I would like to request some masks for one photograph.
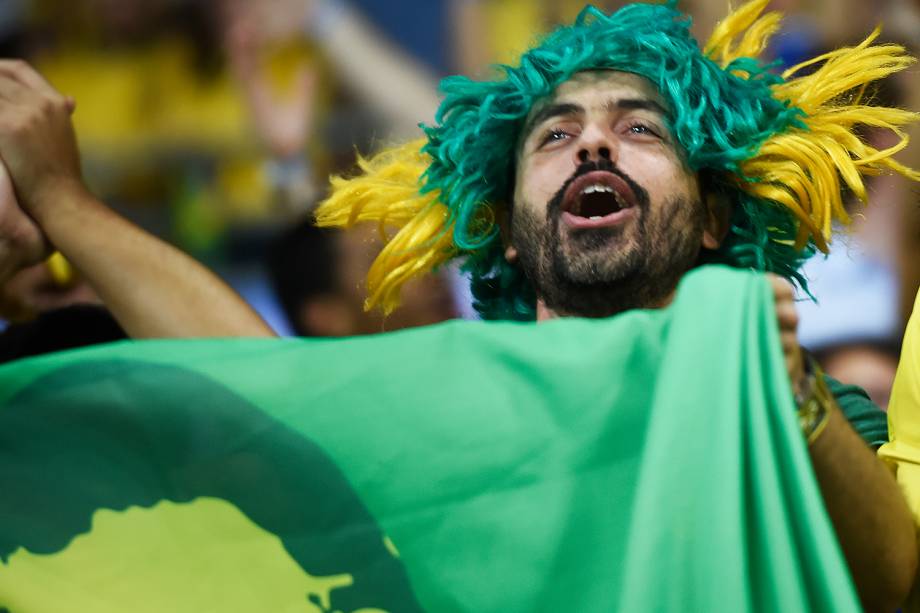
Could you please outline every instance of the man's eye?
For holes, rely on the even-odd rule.
[[[631,133],[641,135],[648,135],[656,137],[660,136],[655,129],[645,124],[637,123],[639,124],[632,124],[628,126],[628,131]]]
[[[551,143],[551,142],[563,140],[570,135],[565,131],[560,129],[553,129],[546,134],[542,140],[540,144],[542,146]]]

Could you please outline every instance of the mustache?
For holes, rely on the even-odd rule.
[[[648,207],[649,199],[648,192],[629,176],[615,165],[612,161],[605,159],[595,161],[587,161],[580,164],[571,176],[567,179],[549,202],[547,208],[547,219],[551,221],[560,218],[563,200],[566,192],[573,182],[582,176],[591,172],[600,171],[609,172],[618,176],[629,186],[635,196],[638,207],[643,210]]]

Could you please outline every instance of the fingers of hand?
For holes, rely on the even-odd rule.
[[[798,317],[795,305],[793,288],[789,282],[775,275],[770,274],[768,278],[770,282],[774,293],[775,309],[779,326],[781,331],[785,331],[789,330],[794,333],[797,328],[798,322]]]
[[[787,371],[796,391],[804,374],[802,351],[798,341],[797,328],[799,321],[795,306],[794,291],[790,283],[777,275],[767,275],[772,287],[775,301],[775,309],[780,335],[780,341],[784,356]]]
[[[786,369],[795,391],[798,392],[798,388],[804,375],[803,354],[798,340],[795,323],[788,323],[784,324],[782,318],[780,318],[780,340],[781,346],[785,360]],[[792,317],[797,321],[793,309]]]
[[[75,103],[72,98],[64,97],[56,92],[46,93],[18,81],[0,72],[0,131],[10,134],[30,133],[34,126],[50,119],[67,118],[75,108]]]
[[[6,73],[0,72],[0,101],[4,102],[6,106],[10,104],[22,104],[28,101],[29,94],[29,89],[18,80],[12,76]]]
[[[797,312],[794,303],[790,302],[780,302],[776,303],[775,309],[778,323],[781,333],[789,332],[796,333],[799,320]]]
[[[15,264],[22,265],[30,265],[40,260],[47,253],[48,247],[47,241],[35,222],[19,207],[10,177],[4,165],[0,162],[0,240],[6,245],[8,253],[4,256],[7,266],[10,270],[15,269]]]
[[[3,105],[0,111],[6,118],[12,114],[21,115],[23,111],[40,111],[44,113],[55,112],[64,108],[68,114],[73,112],[75,105],[73,99],[61,95],[37,72],[23,60],[6,60],[0,59],[0,99],[10,104]]]
[[[8,77],[17,81],[22,85],[26,87],[42,93],[48,96],[60,96],[60,94],[49,84],[47,80],[25,61],[19,60],[4,60],[0,59],[0,74]]]
[[[0,156],[13,180],[20,206],[34,216],[41,202],[57,200],[59,195],[49,188],[65,179],[67,185],[75,185],[79,180],[79,160],[70,115],[74,108],[73,101],[55,91],[29,67],[23,63],[9,60],[0,60]]]
[[[767,276],[773,290],[775,299],[777,303],[783,300],[794,300],[794,290],[792,284],[787,280],[773,273],[768,273]]]
[[[776,312],[780,335],[780,340],[784,353],[788,355],[799,351],[799,345],[797,335],[798,316],[794,304],[790,302],[785,302],[776,304]]]

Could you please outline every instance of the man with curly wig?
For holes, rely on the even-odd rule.
[[[689,34],[689,21],[670,4],[631,4],[611,15],[587,7],[572,26],[560,28],[523,55],[518,66],[501,66],[502,78],[480,83],[458,76],[441,82],[445,98],[425,139],[389,150],[362,164],[362,177],[333,180],[333,193],[318,211],[321,224],[345,226],[365,220],[398,230],[369,273],[369,304],[394,308],[402,282],[456,257],[465,257],[477,310],[486,319],[546,320],[561,316],[605,317],[638,308],[657,308],[670,303],[685,272],[712,262],[769,273],[790,381],[800,407],[800,419],[824,498],[866,607],[892,608],[867,571],[870,560],[905,554],[897,563],[901,595],[913,576],[916,554],[901,546],[866,549],[870,536],[844,492],[857,483],[879,485],[893,495],[883,510],[909,535],[902,499],[890,487],[891,478],[869,451],[887,440],[884,416],[859,392],[823,376],[817,365],[800,352],[791,281],[808,291],[799,266],[818,250],[827,252],[833,219],[847,221],[841,194],[847,188],[865,203],[863,176],[895,171],[917,181],[920,176],[890,157],[907,144],[901,126],[916,119],[912,112],[871,106],[869,84],[912,63],[897,45],[871,45],[878,31],[857,47],[838,50],[780,73],[756,59],[779,26],[779,14],[763,14],[767,1],[754,0],[723,20],[702,50]],[[859,140],[851,130],[858,125],[886,128],[898,135],[898,144],[882,152]]]
[[[663,307],[671,301],[684,274],[702,264],[715,263],[770,273],[786,365],[816,476],[863,604],[870,610],[894,609],[912,585],[917,562],[913,523],[895,482],[870,449],[887,440],[884,416],[858,391],[828,380],[801,355],[790,280],[807,289],[798,266],[817,250],[827,251],[833,220],[846,220],[841,194],[845,187],[865,202],[864,176],[891,171],[920,178],[891,157],[907,143],[902,126],[917,119],[913,113],[868,105],[871,82],[907,67],[913,60],[897,45],[871,45],[878,32],[857,47],[838,50],[780,74],[757,58],[779,26],[779,14],[763,14],[768,0],[754,0],[726,18],[702,50],[689,34],[689,21],[670,4],[632,4],[611,15],[587,7],[573,25],[553,32],[493,82],[451,77],[441,83],[444,98],[433,126],[424,127],[426,137],[361,161],[362,176],[334,180],[330,198],[318,209],[318,223],[335,227],[375,221],[390,240],[368,274],[369,307],[396,308],[402,284],[455,258],[464,258],[478,311],[486,319],[545,320],[561,316],[605,317],[633,309]],[[132,337],[270,335],[270,330],[228,289],[193,261],[120,219],[91,196],[82,182],[68,114],[71,105],[25,65],[0,61],[0,154],[9,168],[20,203],[31,219],[8,210],[21,259],[34,258],[41,238],[31,220],[85,274]],[[853,135],[857,125],[887,128],[900,137],[895,147],[878,151]]]

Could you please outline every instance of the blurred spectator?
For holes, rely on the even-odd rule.
[[[80,101],[74,120],[84,155],[84,171],[95,192],[140,223],[213,263],[220,263],[230,230],[273,223],[287,212],[273,209],[275,171],[250,126],[247,108],[224,58],[223,29],[217,0],[80,0],[66,5],[39,0],[37,13],[51,33],[33,61],[54,85]],[[268,48],[264,59],[273,89],[284,90],[305,63],[315,61],[315,54],[303,40]],[[322,165],[322,147],[314,147],[310,153]]]
[[[439,101],[436,74],[419,60],[395,44],[348,2],[341,0],[277,0],[255,3],[238,0],[223,0],[223,9],[233,29],[246,28],[250,37],[265,41],[310,41],[319,47],[330,67],[329,76],[339,83],[362,104],[367,106],[382,120],[378,137],[384,139],[416,132],[419,122],[432,122]]]
[[[920,206],[916,192],[912,191],[907,195],[899,212],[896,239],[899,250],[898,259],[900,278],[900,317],[905,326],[913,307],[913,300],[920,286]],[[894,36],[896,40],[907,45],[913,55],[920,55],[920,0],[889,0],[884,3],[886,33]],[[906,72],[899,80],[902,90],[905,94],[904,106],[915,111],[920,110],[920,73],[914,70]],[[920,163],[920,125],[916,124],[910,127],[911,143],[902,157],[907,164],[916,169]]]
[[[456,313],[449,286],[442,276],[437,274],[410,283],[404,291],[402,305],[387,317],[376,311],[365,311],[365,276],[380,248],[375,226],[363,226],[347,232],[316,227],[307,219],[284,232],[271,251],[268,263],[271,280],[279,300],[296,333],[303,336],[347,336],[388,331],[437,323],[455,317]]]
[[[878,405],[885,407],[894,377],[898,356],[897,349],[904,327],[900,312],[900,290],[898,258],[901,210],[910,199],[910,187],[898,176],[871,177],[867,182],[869,201],[865,208],[851,199],[848,208],[853,220],[850,227],[836,229],[829,257],[818,255],[806,263],[803,271],[809,281],[809,287],[818,303],[805,299],[797,305],[801,320],[799,330],[801,344],[817,354],[828,374],[846,383],[854,383],[866,389]],[[866,130],[864,136],[880,149],[891,145],[892,134],[882,130]],[[898,93],[891,88],[873,94],[883,105],[898,105]]]
[[[821,363],[827,374],[842,382],[858,386],[865,390],[873,401],[885,411],[888,407],[892,385],[896,372],[900,350],[899,343],[893,340],[888,342],[871,340],[863,341],[853,339],[836,346],[828,346],[813,355]]]
[[[845,383],[855,384],[865,389],[879,406],[886,407],[898,360],[898,341],[903,330],[899,312],[898,278],[892,260],[880,258],[877,253],[867,252],[866,244],[855,235],[846,241],[838,237],[828,258],[817,256],[807,263],[804,270],[809,279],[809,287],[817,299],[817,304],[806,298],[797,304],[800,317],[799,335],[802,345],[811,350],[829,375]]]
[[[306,155],[305,148],[314,131],[319,83],[319,74],[315,63],[307,61],[299,62],[288,76],[290,81],[281,92],[271,73],[271,65],[266,62],[266,53],[272,42],[266,38],[253,17],[250,6],[234,0],[224,0],[222,14],[224,45],[233,74],[242,92],[249,120],[264,150],[270,159],[268,163],[270,181],[275,192],[274,197],[287,212],[297,212],[298,208],[316,200],[316,186],[312,173],[312,164]]]
[[[579,0],[449,0],[448,14],[452,24],[449,31],[453,52],[453,64],[457,72],[474,77],[485,77],[489,67],[495,64],[513,63],[519,54],[530,47],[535,39],[562,23],[568,23],[589,3]],[[597,0],[589,4],[608,12],[627,4],[628,0]],[[724,6],[719,5],[719,10],[724,14]]]

